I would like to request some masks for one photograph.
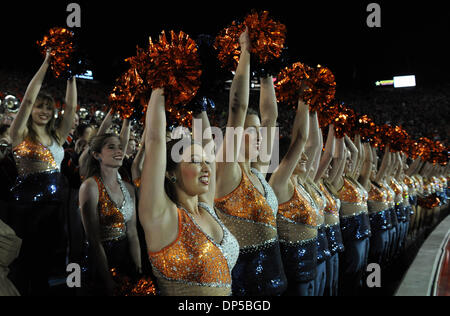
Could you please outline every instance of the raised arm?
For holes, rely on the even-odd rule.
[[[342,179],[345,168],[346,161],[347,157],[347,149],[346,149],[344,140],[345,139],[341,138],[336,140],[336,152],[337,156],[333,158],[332,164],[332,169],[329,177],[328,182],[332,185],[336,192],[343,186],[343,179]]]
[[[266,161],[261,161],[260,156],[258,157],[258,161],[251,166],[260,171],[265,178],[269,167],[272,154],[273,145],[275,134],[275,129],[278,116],[278,109],[276,95],[272,75],[264,78],[260,78],[261,87],[260,92],[260,104],[261,126],[263,128],[261,152],[264,153],[264,157]]]
[[[323,176],[326,170],[331,162],[332,161],[336,146],[335,136],[334,125],[330,124],[327,139],[325,147],[325,150],[322,155],[320,161],[314,180],[314,182],[318,182]]]
[[[345,143],[350,152],[351,156],[352,165],[352,169],[348,175],[349,176],[353,176],[355,171],[357,168],[359,151],[358,149],[351,139],[346,135],[345,136]]]
[[[60,138],[60,145],[63,145],[67,138],[73,125],[74,120],[77,107],[77,89],[76,80],[74,76],[67,81],[66,96],[65,100],[66,102],[64,113],[61,123],[57,130],[57,132]]]
[[[388,145],[385,149],[385,151],[380,168],[377,174],[375,181],[377,183],[379,183],[385,178],[387,174],[389,169],[389,165],[391,164],[391,158],[389,150],[389,146]]]
[[[107,130],[112,126],[112,120],[114,112],[114,111],[112,108],[107,114],[103,120],[97,132],[97,135],[101,135],[106,134]]]
[[[370,191],[371,186],[370,181],[370,175],[371,175],[373,159],[372,150],[369,143],[364,143],[363,145],[363,149],[364,157],[359,178],[358,177],[358,182],[368,191]]]
[[[28,120],[31,114],[33,106],[41,89],[43,81],[47,72],[49,65],[51,56],[50,55],[50,50],[48,50],[45,59],[38,71],[34,76],[29,84],[27,88],[18,112],[14,120],[11,125],[10,130],[10,135],[12,142],[13,148],[23,141],[27,128],[26,128]]]
[[[352,178],[356,180],[358,180],[360,176],[364,162],[365,162],[366,156],[365,149],[361,141],[361,138],[359,134],[356,134],[354,140],[354,144],[358,151],[358,154],[356,163],[352,174]]]
[[[127,148],[131,132],[131,127],[130,120],[128,119],[124,119],[122,123],[122,126],[119,138],[120,138],[121,145],[123,149],[124,155],[126,152]]]
[[[160,219],[171,203],[166,194],[164,187],[166,168],[166,126],[165,99],[163,89],[157,89],[152,92],[146,116],[145,153],[146,157],[143,166],[141,178],[141,192],[146,192],[140,196],[139,207],[141,223],[154,222]]]
[[[299,100],[296,115],[292,132],[292,139],[290,147],[285,157],[283,157],[278,167],[272,175],[269,183],[274,190],[277,196],[280,201],[288,200],[292,196],[292,192],[288,192],[289,180],[293,173],[304,150],[308,138],[309,130],[309,107],[301,100]]]
[[[306,169],[307,171],[306,175],[310,178],[315,176],[316,172],[315,168],[317,168],[317,160],[320,160],[320,152],[322,148],[320,144],[320,130],[318,120],[317,111],[309,114],[310,120],[310,130],[308,140],[306,145],[305,152],[308,157],[308,161],[306,165]]]
[[[241,128],[243,132],[249,101],[250,83],[250,42],[248,34],[248,29],[240,37],[241,54],[236,72],[231,85],[229,105],[229,115],[224,140],[218,151],[216,164],[217,170],[217,178],[216,197],[220,198],[231,192],[238,185],[241,178],[240,168],[238,164],[238,160],[242,136],[236,134],[234,129]]]

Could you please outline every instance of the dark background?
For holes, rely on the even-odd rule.
[[[417,1],[273,1],[269,2],[229,1],[128,1],[77,1],[81,6],[81,28],[73,29],[81,38],[81,45],[88,53],[96,80],[112,86],[115,80],[128,66],[123,60],[135,54],[137,45],[145,48],[149,36],[156,38],[161,30],[182,30],[193,37],[202,33],[215,35],[234,20],[243,17],[252,9],[267,9],[273,17],[286,25],[288,53],[293,62],[300,61],[313,66],[321,64],[330,68],[336,76],[338,90],[373,89],[375,81],[391,79],[396,75],[416,75],[418,85],[426,86],[449,81],[448,72],[450,14],[443,6],[443,2]],[[35,73],[42,60],[35,42],[43,38],[50,28],[56,26],[66,26],[66,19],[69,14],[66,10],[68,3],[76,1],[8,1],[1,4],[0,30],[1,34],[1,54],[0,69],[12,69]],[[375,2],[381,5],[382,28],[370,28],[365,24],[369,13],[365,10],[370,2]]]

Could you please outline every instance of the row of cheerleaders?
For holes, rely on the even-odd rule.
[[[120,113],[125,122],[138,112],[145,114],[148,131],[144,133],[145,157],[142,177],[132,184],[123,182],[116,169],[111,182],[111,165],[117,161],[118,136],[101,134],[93,138],[86,152],[98,169],[81,184],[79,204],[87,239],[86,288],[113,289],[117,295],[161,295],[310,296],[357,295],[363,286],[365,269],[369,263],[377,263],[388,270],[398,264],[398,259],[414,241],[434,227],[448,211],[449,169],[440,145],[417,141],[414,152],[410,150],[411,141],[402,129],[376,126],[366,115],[355,120],[355,114],[341,105],[332,105],[335,87],[334,78],[329,70],[321,66],[314,68],[298,63],[282,71],[275,86],[270,74],[261,75],[261,97],[268,88],[273,97],[277,91],[280,104],[298,103],[290,145],[280,157],[281,165],[294,162],[285,182],[290,184],[293,194],[283,203],[279,197],[286,194],[276,184],[281,174],[265,175],[259,166],[250,164],[250,159],[233,166],[241,176],[231,190],[213,191],[212,203],[199,202],[198,208],[203,210],[201,220],[182,205],[178,195],[190,196],[196,187],[185,187],[173,175],[162,181],[155,174],[164,174],[157,166],[165,165],[168,176],[177,168],[158,153],[162,149],[172,150],[166,141],[166,118],[189,126],[193,113],[187,104],[199,96],[204,100],[209,97],[199,82],[202,72],[195,43],[185,33],[172,34],[172,42],[162,35],[158,43],[150,43],[150,50],[138,50],[138,55],[130,59],[131,68],[120,79],[110,97],[112,108]],[[54,254],[55,235],[48,232],[56,230],[64,189],[60,171],[63,157],[62,143],[54,139],[46,146],[30,137],[20,138],[14,133],[13,155],[18,174],[15,185],[10,189],[11,204],[8,224],[23,240],[22,250],[10,276],[24,294],[37,293],[48,281],[50,259]],[[235,23],[218,37],[219,59],[233,64],[236,71],[230,94],[233,100],[249,93],[250,79],[250,56],[264,66],[278,55],[285,28],[264,14],[251,13],[241,25]],[[132,275],[142,271],[136,244],[158,244],[158,235],[167,237],[167,232],[144,221],[153,205],[166,205],[166,216],[177,216],[178,224],[168,223],[168,227],[176,227],[175,236],[156,252],[148,251],[152,274],[149,278]],[[40,43],[46,53],[46,60],[28,89],[44,79],[47,62],[57,76],[68,63],[63,58],[72,52],[65,47],[67,31],[54,31]],[[230,101],[229,122],[237,121],[236,115],[240,115],[243,127],[249,104],[238,108]],[[154,192],[169,195],[169,187],[176,187],[178,194],[160,202]],[[95,214],[85,212],[90,206],[89,191],[95,191]],[[45,121],[45,115],[30,115],[32,123]],[[314,139],[328,129],[326,143]],[[146,238],[138,238],[137,228],[139,221]],[[207,100],[199,113],[207,120]],[[260,114],[267,116],[267,104],[261,102]],[[229,174],[217,173],[216,185]],[[101,284],[113,276],[115,286]],[[74,79],[68,79],[68,89],[74,88]],[[277,99],[269,107],[277,113]],[[117,190],[111,191],[111,185],[118,185]],[[117,150],[108,157],[107,150]],[[70,112],[68,103],[64,117]],[[149,194],[156,200],[147,201]],[[293,159],[293,147],[298,149]],[[221,229],[214,234],[217,224]],[[43,104],[36,100],[35,107]]]

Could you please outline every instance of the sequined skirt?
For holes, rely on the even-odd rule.
[[[349,240],[362,240],[367,238],[371,236],[370,222],[369,215],[364,212],[354,216],[349,216],[341,217],[340,222],[342,235],[344,243]]]
[[[396,204],[395,209],[395,210],[399,224],[401,222],[407,222],[409,218],[409,213],[404,205],[405,204],[399,203],[401,204]]]
[[[398,224],[399,222],[395,208],[393,207],[394,208],[390,208],[388,211],[390,215],[392,227],[394,228],[398,227]]]
[[[280,247],[285,271],[289,282],[306,282],[314,280],[317,275],[317,260],[318,246],[317,248],[318,237],[303,242],[297,243],[281,242]]]
[[[232,290],[233,296],[277,296],[281,295],[286,291],[287,285],[287,281],[283,266],[281,259],[280,244],[277,240],[258,247],[241,249],[239,255],[237,262],[232,272]]]
[[[331,251],[330,253],[327,235],[325,226],[324,225],[318,228],[317,247],[318,245],[317,262],[319,264],[327,260],[331,257]]]
[[[136,270],[130,254],[128,238],[125,237],[119,240],[102,242],[102,245],[107,259],[109,270],[123,276],[136,278]],[[102,295],[104,290],[103,281],[97,266],[95,258],[96,254],[93,253],[93,249],[86,240],[84,244],[82,263],[83,281],[82,291],[84,295]]]
[[[58,171],[49,171],[51,172],[46,172],[31,174],[25,177],[18,177],[14,185],[10,190],[10,197],[13,202],[23,204],[37,202],[55,202],[62,201],[66,198],[67,190],[66,180],[62,174]]]
[[[340,223],[334,225],[326,227],[326,231],[328,242],[328,244],[331,256],[333,256],[337,253],[340,253],[344,251],[345,247],[344,247],[342,235]]]
[[[385,210],[378,212],[369,214],[371,231],[374,234],[380,231],[383,231],[388,230],[392,228],[391,215],[389,210]]]

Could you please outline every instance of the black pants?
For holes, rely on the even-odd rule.
[[[48,281],[53,268],[56,269],[56,253],[64,236],[62,222],[61,224],[62,203],[56,202],[43,202],[41,203],[31,203],[27,205],[12,205],[9,211],[8,218],[8,223],[11,227],[22,240],[22,246],[18,258],[10,265],[10,278],[22,296],[45,296],[49,294],[49,285]],[[65,265],[62,259],[59,265]]]

